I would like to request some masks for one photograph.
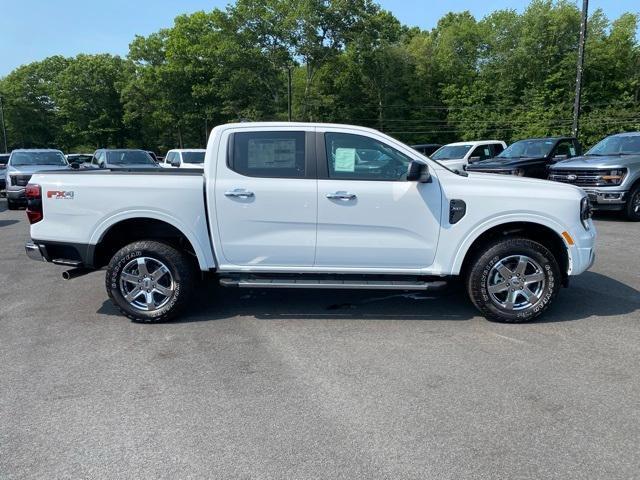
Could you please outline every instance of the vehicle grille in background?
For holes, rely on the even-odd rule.
[[[548,177],[549,180],[581,186],[603,186],[610,185],[600,178],[603,175],[608,175],[610,171],[586,170],[553,170]]]
[[[28,183],[31,177],[31,175],[12,175],[11,178],[11,185],[16,186],[26,186]]]

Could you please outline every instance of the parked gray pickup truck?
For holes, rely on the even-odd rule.
[[[640,221],[640,132],[633,132],[614,135],[607,137],[598,143],[582,156],[559,162],[549,168],[549,180],[572,184],[581,187],[588,193],[594,209],[599,210],[614,210],[623,211],[631,221]]]

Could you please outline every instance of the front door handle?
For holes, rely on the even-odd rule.
[[[343,200],[354,200],[358,197],[356,196],[358,195],[343,191],[337,191],[339,192],[330,193],[326,195],[326,198],[330,199]]]
[[[251,198],[255,196],[254,192],[248,191],[244,189],[238,189],[240,188],[228,191],[227,191],[223,194],[228,197],[245,198]]]

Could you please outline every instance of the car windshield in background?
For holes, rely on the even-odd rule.
[[[555,140],[535,139],[533,140],[524,140],[516,142],[511,145],[496,157],[498,159],[529,158],[546,157],[551,151],[556,142]]]
[[[183,160],[183,162],[187,163],[200,164],[204,163],[205,153],[206,152],[183,152],[182,154]]]
[[[41,165],[53,165],[60,166],[68,164],[64,156],[61,152],[15,152],[10,163],[14,166]]]
[[[616,136],[608,137],[599,142],[586,153],[587,156],[623,155],[640,155],[640,135],[635,136]]]
[[[472,145],[458,145],[456,146],[445,146],[436,151],[430,158],[441,161],[443,160],[460,159],[464,158],[468,151],[471,149]]]
[[[90,162],[92,159],[92,155],[78,154],[71,154],[66,156],[69,163],[83,163]]]
[[[143,164],[150,165],[156,164],[148,153],[140,150],[127,150],[125,151],[111,151],[107,152],[107,163],[117,165],[139,165]]]
[[[6,165],[8,162],[10,155],[6,154],[8,155],[0,155],[0,165]]]

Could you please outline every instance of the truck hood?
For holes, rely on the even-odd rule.
[[[557,195],[559,198],[577,195],[578,198],[585,196],[584,191],[578,187],[569,184],[527,177],[508,175],[475,172],[469,172],[468,177],[475,185],[489,191],[493,191],[493,189],[509,189],[513,191],[514,196],[524,195],[526,197],[533,198],[543,190],[546,197]]]
[[[70,168],[68,165],[21,165],[15,166],[11,165],[7,167],[7,174],[18,175],[31,175],[37,172],[44,171],[67,170]]]
[[[551,167],[552,170],[561,169],[602,168],[640,166],[640,155],[613,155],[611,156],[582,156],[560,161]]]
[[[490,169],[494,170],[505,169],[510,169],[525,166],[543,161],[545,160],[545,157],[526,157],[524,158],[516,158],[512,159],[500,158],[493,158],[474,162],[467,167],[468,170],[481,169]]]

